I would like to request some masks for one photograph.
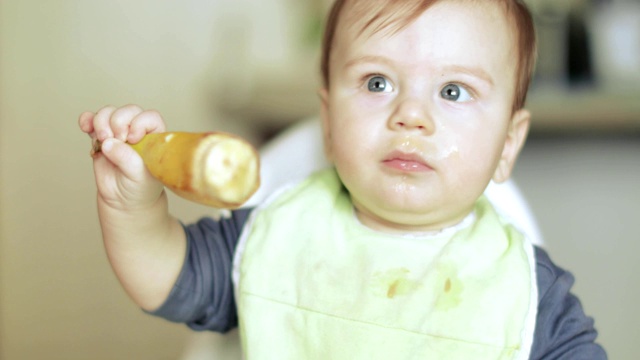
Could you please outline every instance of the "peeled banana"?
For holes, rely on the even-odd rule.
[[[259,157],[254,147],[241,138],[231,134],[220,132],[194,133],[183,132],[148,133],[139,143],[129,145],[139,153],[150,173],[172,191],[183,198],[202,204],[220,208],[233,209],[239,207],[251,197],[259,187]],[[92,155],[100,151],[100,142],[95,142],[92,151]]]

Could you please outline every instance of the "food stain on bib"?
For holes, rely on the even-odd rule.
[[[414,291],[419,285],[416,281],[409,279],[410,270],[404,268],[396,268],[381,272],[374,273],[371,282],[371,289],[374,294],[379,297],[384,297],[389,299],[393,299],[397,297],[406,295]]]
[[[450,310],[458,306],[462,299],[461,295],[464,289],[462,281],[458,277],[457,271],[455,267],[442,264],[437,268],[437,276],[435,294],[438,294],[435,299],[435,308],[444,311]]]

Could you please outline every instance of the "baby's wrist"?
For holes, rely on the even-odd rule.
[[[100,210],[115,216],[126,217],[148,216],[155,212],[163,212],[168,210],[167,197],[164,187],[157,196],[151,196],[147,199],[143,198],[132,200],[110,199],[98,194],[98,206]]]

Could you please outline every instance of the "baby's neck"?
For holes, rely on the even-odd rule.
[[[386,229],[378,229],[364,224],[359,218],[357,214],[357,210],[354,208],[353,216],[360,225],[369,229],[375,232],[384,233],[389,235],[407,238],[419,238],[442,237],[450,236],[474,223],[476,219],[475,211],[472,211],[459,222],[437,230],[416,230],[414,231],[406,229],[394,229],[390,228]]]

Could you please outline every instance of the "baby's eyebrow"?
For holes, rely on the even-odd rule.
[[[493,86],[494,82],[492,78],[484,69],[477,67],[469,67],[458,65],[449,65],[442,68],[442,73],[461,73],[469,75],[477,78],[487,83],[491,86]]]
[[[382,63],[389,66],[395,65],[394,64],[393,60],[383,56],[375,55],[365,55],[349,60],[345,65],[345,67],[348,68],[361,64],[366,63]]]

